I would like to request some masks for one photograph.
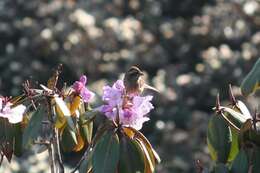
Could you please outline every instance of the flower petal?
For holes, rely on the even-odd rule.
[[[87,77],[84,75],[83,74],[80,78],[79,82],[80,82],[85,86],[87,82]]]
[[[21,122],[23,119],[23,115],[26,109],[27,108],[23,105],[19,105],[11,109],[10,113],[8,115],[7,113],[7,117],[9,121],[9,122],[13,124]]]

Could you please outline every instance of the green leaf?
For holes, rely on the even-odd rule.
[[[27,127],[25,128],[23,136],[23,147],[28,147],[28,146],[32,141],[33,140],[39,135],[42,125],[42,121],[44,116],[44,109],[40,107],[32,114],[31,118]]]
[[[253,164],[253,166],[252,173],[259,173],[260,171],[260,148],[258,147],[256,147],[254,151],[252,160]]]
[[[79,122],[80,129],[83,139],[88,142],[88,144],[91,142],[93,133],[93,113],[91,112],[90,114],[86,113],[82,115],[80,115]]]
[[[120,153],[119,168],[119,172],[126,173],[135,173],[140,172],[138,173],[144,172],[145,167],[144,158],[140,146],[137,142],[137,141],[129,139],[129,138],[125,136],[121,138],[120,145]],[[130,161],[132,162],[129,162]]]
[[[94,149],[93,158],[92,160],[93,164],[93,172],[96,173],[115,173],[119,159],[119,140],[118,135],[111,131],[108,131],[107,133],[103,135],[97,143]]]
[[[62,148],[65,152],[71,152],[78,143],[77,138],[77,136],[75,132],[70,128],[68,127],[70,126],[66,126],[63,131],[61,136],[62,136],[61,140],[61,144]]]
[[[247,96],[252,93],[256,91],[259,88],[260,84],[260,59],[259,57],[257,61],[251,70],[245,78],[242,83],[241,87],[241,91],[243,95]]]
[[[154,165],[161,162],[161,160],[159,156],[156,151],[155,151],[147,138],[139,131],[131,127],[125,127],[124,129],[123,127],[125,134],[129,136],[129,138],[136,138],[140,140],[148,152],[149,153],[149,157],[151,158]]]
[[[247,155],[245,151],[244,150],[240,150],[240,151],[236,157],[232,164],[231,171],[231,173],[248,173],[249,165]]]
[[[214,171],[212,172],[217,173],[228,173],[229,171],[226,165],[222,163],[217,164],[214,168]],[[239,171],[238,173],[240,173]]]
[[[91,163],[92,155],[93,152],[89,152],[87,157],[83,160],[79,168],[79,173],[88,173],[89,171],[92,167]]]
[[[14,154],[19,157],[20,156],[22,155],[23,147],[23,142],[22,144],[23,139],[23,135],[22,130],[20,122],[19,124],[14,124]]]
[[[0,118],[0,151],[8,160],[10,162],[12,158],[13,153],[14,135],[14,128],[12,124],[10,124],[6,118]]]
[[[217,116],[212,116],[209,122],[207,133],[207,141],[209,150],[213,160],[217,160],[219,162],[226,163],[227,160],[230,152],[232,136],[231,135],[231,131],[229,125],[228,127],[223,117],[216,115]]]
[[[237,155],[239,151],[239,143],[238,136],[239,136],[238,132],[231,128],[232,141],[231,146],[231,147],[228,159],[229,162],[233,161]]]

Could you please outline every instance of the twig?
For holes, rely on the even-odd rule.
[[[60,149],[59,138],[59,134],[58,129],[54,127],[54,135],[55,133],[54,140],[55,140],[53,144],[55,148],[55,159],[58,161],[59,165],[59,171],[57,172],[61,173],[64,173],[64,168],[62,159]]]
[[[52,144],[51,144],[49,145],[48,146],[49,159],[49,163],[51,168],[51,173],[55,173],[55,163],[54,159],[53,152]]]
[[[196,167],[197,173],[203,173],[203,166],[200,160],[196,160]]]

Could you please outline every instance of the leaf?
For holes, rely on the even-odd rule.
[[[237,125],[236,121],[237,123],[238,121],[238,125],[239,127],[237,128],[240,128],[242,124],[246,122],[248,119],[252,119],[252,117],[251,116],[247,116],[228,107],[221,106],[220,108],[225,114],[229,120],[233,123]]]
[[[134,132],[131,128],[125,127],[123,127],[123,130],[126,135],[131,139],[133,139],[135,135],[135,130]]]
[[[231,146],[230,152],[228,158],[228,162],[230,162],[234,160],[237,155],[239,151],[239,143],[238,136],[239,136],[238,132],[231,128],[232,141]]]
[[[228,173],[229,171],[226,165],[222,163],[217,164],[214,168],[214,171],[212,172],[217,173]],[[240,173],[239,171],[238,173]]]
[[[12,124],[10,124],[6,118],[0,118],[0,153],[2,152],[3,154],[8,160],[10,163],[13,153],[14,135],[14,129]]]
[[[71,105],[70,106],[70,111],[72,115],[74,115],[76,110],[78,109],[81,103],[81,97],[79,96],[75,96],[72,101]]]
[[[247,107],[241,100],[237,100],[236,106],[241,113],[247,118],[245,119],[249,119],[253,117],[251,115],[250,112]]]
[[[56,114],[62,118],[63,117],[67,118],[66,119],[68,124],[71,129],[75,130],[75,127],[72,119],[71,116],[70,110],[68,108],[66,104],[61,97],[55,96],[54,99],[55,102],[57,107],[57,110],[61,111]]]
[[[251,120],[247,120],[246,123],[243,124],[240,131],[240,141],[242,144],[246,144],[248,142],[253,143],[259,146],[260,146],[260,135],[257,130],[254,129],[253,121]]]
[[[252,160],[253,164],[253,166],[252,173],[259,173],[260,171],[260,148],[258,147],[256,147],[254,151]]]
[[[144,160],[144,156],[143,156],[141,147],[137,141],[131,139],[126,136],[123,136],[120,141],[120,151],[119,168],[118,172],[121,173],[131,173],[144,172],[145,165]],[[130,161],[132,162],[129,162]]]
[[[223,118],[223,117],[216,115],[217,116],[212,116],[210,119],[207,132],[207,140],[208,146],[212,159],[216,159],[217,161],[222,163],[226,163],[228,156],[230,152],[231,145],[232,139],[230,127],[228,126]]]
[[[67,126],[66,126],[63,131],[61,135],[61,144],[62,148],[65,152],[69,152],[73,151],[78,143],[77,138],[77,136],[75,132]]]
[[[114,173],[116,172],[116,168],[119,160],[119,140],[118,135],[111,131],[107,131],[107,133],[103,135],[97,143],[94,149],[93,157],[92,161],[93,165],[93,172],[96,173]]]
[[[259,86],[260,82],[260,59],[259,57],[257,61],[251,70],[245,78],[242,83],[241,87],[241,91],[244,96],[248,96],[250,94],[254,92],[258,89],[260,85]]]
[[[22,144],[23,139],[23,135],[21,125],[21,123],[17,123],[19,124],[15,124],[14,127],[14,154],[19,157],[20,156],[22,155],[23,147],[23,142]]]
[[[89,173],[89,172],[92,168],[91,161],[93,152],[89,152],[87,156],[82,162],[79,168],[79,173]]]
[[[27,127],[25,128],[23,136],[23,147],[28,147],[28,144],[38,136],[40,132],[42,126],[42,122],[44,115],[44,109],[41,107],[40,107],[32,114],[31,118]]]
[[[144,172],[147,173],[153,173],[155,169],[155,163],[154,159],[151,154],[150,154],[148,150],[149,150],[140,139],[135,138],[135,142],[136,140],[140,146],[142,150],[143,155],[145,162],[145,168]]]
[[[78,151],[82,150],[85,144],[83,139],[81,135],[79,129],[76,135],[77,139],[77,143],[75,147],[73,149],[74,152],[78,152]]]
[[[249,165],[247,156],[246,152],[242,149],[241,149],[235,159],[232,164],[231,171],[231,173],[248,173]]]
[[[152,158],[153,158],[155,164],[156,163],[160,163],[161,161],[160,157],[159,156],[156,151],[155,151],[150,143],[146,137],[139,131],[138,131],[135,129],[131,127],[126,127],[130,129],[131,129],[134,134],[134,138],[137,138],[141,140],[139,141],[142,141],[148,150],[149,153]],[[129,131],[128,133],[131,135],[131,134]]]
[[[93,119],[95,118],[96,114],[96,112],[85,112],[85,113],[80,115],[79,120],[79,125],[80,129],[83,139],[89,143],[92,141],[93,125]]]

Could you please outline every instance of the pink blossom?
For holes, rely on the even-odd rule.
[[[150,102],[151,101],[153,97],[151,96],[147,96],[143,97],[139,96],[134,96],[132,101],[133,103],[132,107],[125,109],[124,108],[124,112],[120,117],[120,122],[125,125],[130,126],[138,130],[139,130],[142,128],[142,124],[150,119],[146,116],[145,115],[149,113],[154,107],[153,106]]]
[[[153,97],[151,96],[144,96],[144,97],[137,95],[128,96],[130,95],[125,95],[125,88],[122,80],[118,80],[112,87],[106,85],[103,89],[103,96],[102,98],[105,103],[99,110],[104,113],[104,114],[108,119],[112,120],[116,120],[116,119],[119,114],[119,122],[124,126],[129,126],[139,130],[142,128],[143,123],[149,120],[150,119],[146,116],[150,111],[150,110],[154,108],[150,101],[151,101]]]
[[[85,85],[87,84],[87,77],[84,75],[83,74],[80,78],[80,80],[75,82],[72,87],[75,91],[76,93],[80,95],[84,102],[90,102],[90,101],[94,96],[95,94],[89,90],[87,89]]]
[[[5,118],[7,118],[9,122],[13,124],[21,122],[23,119],[23,115],[25,111],[26,107],[23,105],[19,105],[13,108],[11,108],[12,104],[13,103],[11,103],[6,99],[1,97],[0,100],[0,117]]]
[[[104,86],[103,89],[103,93],[102,100],[109,104],[112,107],[121,106],[122,104],[124,91],[124,87],[123,82],[122,80],[117,80],[119,81],[116,81],[112,87],[108,86]]]

